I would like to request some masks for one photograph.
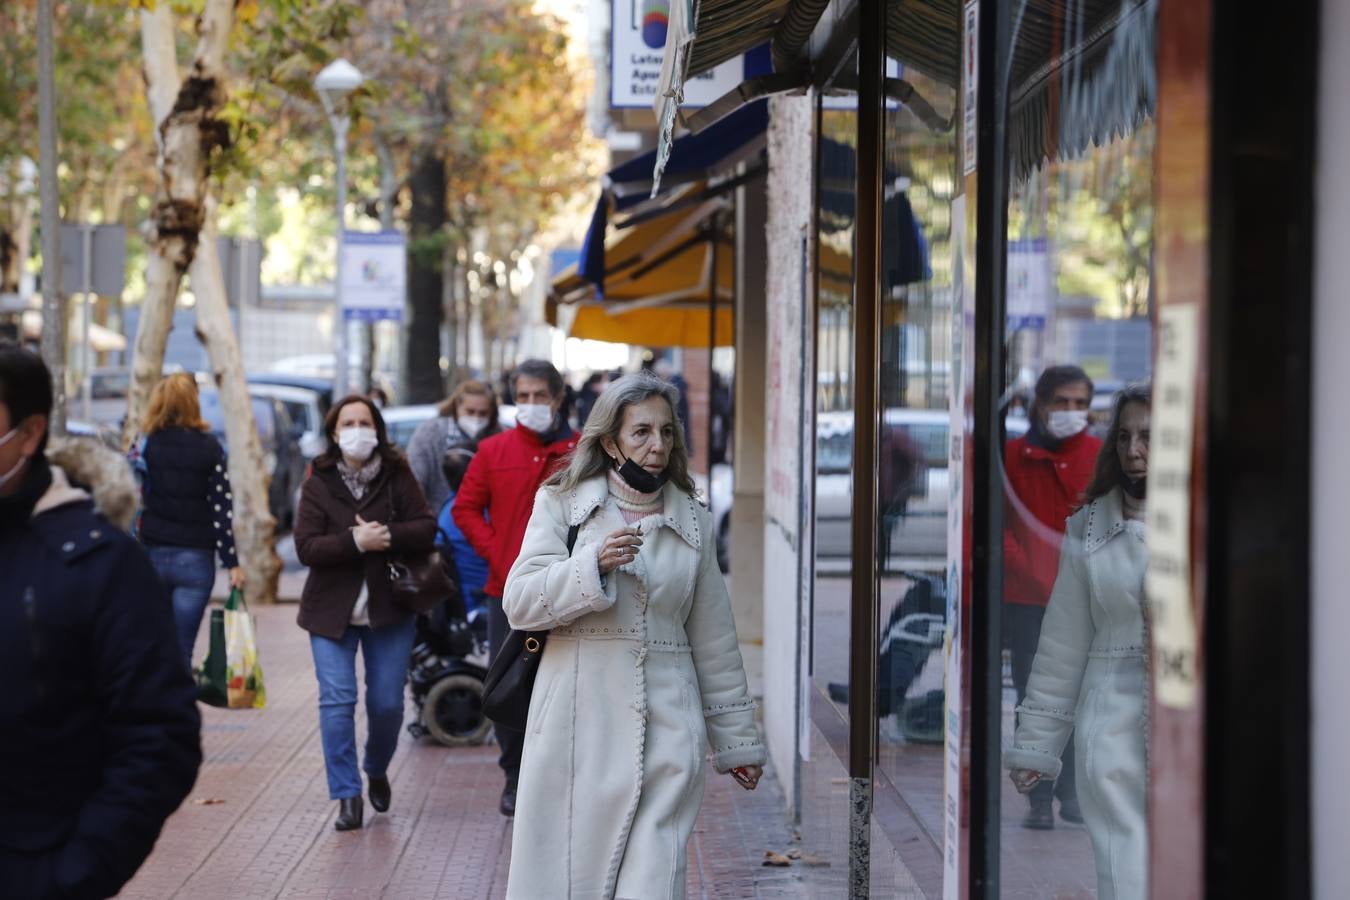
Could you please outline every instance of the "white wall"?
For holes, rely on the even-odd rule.
[[[803,240],[810,247],[812,215],[814,97],[777,96],[770,100],[768,200],[767,333],[764,457],[764,717],[770,754],[785,790],[789,809],[795,809],[798,777],[799,689],[805,671],[800,658],[803,592],[809,590],[809,580],[803,580],[801,548],[810,553],[810,531],[802,528],[802,491],[811,485],[801,479],[804,448],[810,459],[809,420],[803,423],[802,402],[809,412],[814,394],[814,370],[808,352],[803,359],[802,344],[810,345],[811,323],[801,312],[803,284],[810,284],[811,253],[803,254]]]
[[[1345,451],[1350,445],[1350,416],[1345,415],[1345,391],[1350,382],[1350,283],[1350,257],[1345,246],[1350,230],[1350,168],[1344,153],[1350,145],[1350,110],[1344,88],[1350,81],[1350,3],[1322,2],[1317,161],[1313,355],[1313,409],[1322,413],[1313,416],[1312,527],[1312,750],[1313,882],[1316,897],[1330,900],[1350,897],[1350,868],[1345,851],[1346,834],[1350,834],[1350,724],[1344,693],[1350,681],[1350,654],[1346,653],[1345,639],[1350,633],[1350,609],[1344,586],[1350,582],[1350,558],[1345,551],[1350,532],[1344,513],[1350,505],[1350,466],[1346,466]]]

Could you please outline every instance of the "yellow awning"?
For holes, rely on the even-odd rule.
[[[708,223],[722,202],[716,198],[686,206],[680,203],[701,193],[705,186],[699,183],[677,193],[670,205],[681,205],[667,214],[611,233],[606,242],[606,268],[604,289],[599,297],[594,285],[571,266],[554,279],[546,315],[550,323],[564,328],[571,337],[654,346],[708,346],[709,300],[717,303],[717,346],[731,346],[734,341],[734,241],[723,232],[714,255],[715,234]],[[572,306],[576,313],[562,312]],[[712,273],[715,254],[717,272]]]

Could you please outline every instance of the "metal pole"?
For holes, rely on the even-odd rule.
[[[342,290],[341,269],[345,230],[347,136],[350,120],[345,114],[331,117],[335,136],[336,159],[337,233],[337,266],[335,270],[334,299],[336,342],[335,376],[334,385],[335,400],[347,394],[349,382],[348,370],[347,327],[342,302]]]
[[[38,45],[40,214],[43,264],[42,276],[43,326],[41,337],[42,356],[50,371],[53,380],[54,402],[48,430],[57,437],[65,435],[66,405],[66,380],[65,307],[61,294],[61,267],[57,144],[54,99],[54,69],[52,15],[53,0],[39,0],[37,21]]]
[[[886,4],[880,0],[860,0],[855,245],[855,297],[852,335],[855,357],[853,384],[854,424],[851,550],[852,554],[850,619],[849,770],[850,785],[849,900],[869,897],[871,821],[874,792],[873,773],[878,734],[874,699],[878,669],[877,548],[877,479],[879,290],[882,246],[884,77],[885,65]]]
[[[83,414],[86,422],[92,422],[92,353],[90,332],[92,309],[92,260],[93,226],[83,222],[79,227],[80,233],[83,272],[82,287],[82,331],[83,345],[81,351],[81,389]]]
[[[713,398],[715,374],[713,357],[716,345],[716,318],[719,282],[718,271],[719,257],[720,213],[714,213],[712,220],[712,241],[711,250],[712,272],[710,282],[708,313],[709,317],[708,393],[707,428],[705,452],[707,461],[708,494],[707,499],[709,512],[715,528],[716,518],[713,503],[713,463],[712,446],[713,424]]]

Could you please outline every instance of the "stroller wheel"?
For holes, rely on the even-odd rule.
[[[482,743],[491,729],[491,723],[482,712],[483,683],[480,679],[468,674],[454,674],[440,680],[428,692],[422,707],[422,719],[429,733],[439,742],[447,746],[461,746]]]

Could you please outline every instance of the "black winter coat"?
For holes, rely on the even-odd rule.
[[[53,480],[31,518],[0,527],[0,772],[0,894],[7,898],[100,898],[115,895],[148,855],[165,821],[192,788],[201,761],[200,722],[193,683],[181,659],[169,598],[140,545],[97,512],[88,496],[67,486],[62,470],[52,469]]]

